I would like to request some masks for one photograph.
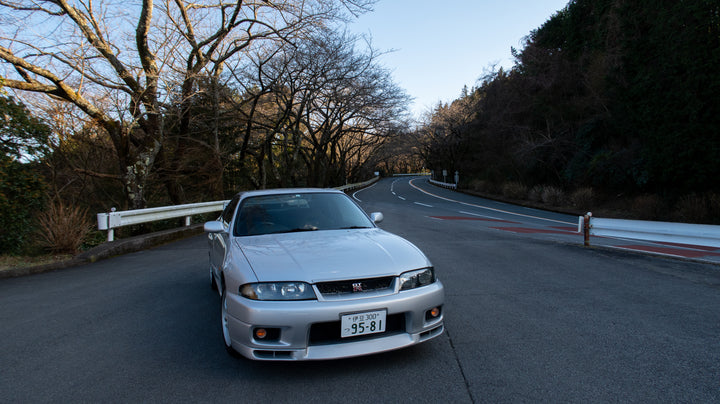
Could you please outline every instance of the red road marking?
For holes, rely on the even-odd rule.
[[[666,245],[684,248],[688,248],[698,250],[709,251],[711,252],[720,250],[720,248],[708,246],[693,245],[687,244],[676,243],[664,242],[658,242],[656,243]]]
[[[447,220],[467,220],[482,221],[486,221],[506,223],[511,223],[515,224],[518,222],[506,221],[508,220],[495,219],[476,217],[454,216],[429,216],[436,219]]]
[[[560,230],[565,231],[576,233],[578,233],[577,228],[577,227],[556,226],[555,226],[551,226],[552,228]]]

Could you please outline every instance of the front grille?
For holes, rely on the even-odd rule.
[[[358,293],[378,291],[383,290],[390,289],[393,284],[394,277],[388,277],[372,278],[366,279],[337,281],[316,283],[316,285],[321,294],[326,295],[334,295]]]
[[[387,316],[385,332],[354,337],[341,338],[341,322],[337,321],[321,323],[316,323],[311,325],[309,339],[309,345],[318,345],[348,342],[353,342],[361,340],[371,339],[399,333],[405,332],[406,326],[405,313],[392,314]]]

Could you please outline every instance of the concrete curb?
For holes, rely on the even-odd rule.
[[[120,255],[139,251],[203,233],[203,224],[196,224],[190,226],[177,229],[168,230],[117,240],[99,245],[87,251],[81,253],[71,259],[55,263],[41,265],[29,267],[15,268],[4,270],[0,270],[0,279],[5,278],[17,277],[53,271],[77,266]]]

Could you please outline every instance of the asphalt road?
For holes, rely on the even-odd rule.
[[[368,212],[382,211],[386,217],[381,227],[410,239],[430,257],[446,287],[446,334],[411,349],[347,360],[303,363],[267,363],[231,358],[222,347],[219,323],[219,298],[210,290],[204,235],[167,245],[74,268],[25,277],[0,280],[0,402],[295,402],[304,401],[331,402],[720,402],[720,266],[619,251],[581,247],[582,239],[566,230],[576,218],[504,205],[432,187],[421,179],[386,179],[354,195]]]

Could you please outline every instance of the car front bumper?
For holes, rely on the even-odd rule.
[[[258,301],[250,300],[230,292],[227,297],[228,329],[232,342],[232,348],[244,356],[255,360],[319,360],[345,358],[399,349],[432,339],[443,332],[443,311],[444,291],[442,283],[438,281],[430,285],[411,290],[378,296],[339,300],[305,301]],[[368,312],[377,310],[387,310],[388,327],[384,333],[370,334],[358,337],[340,338],[340,317],[345,314]],[[280,331],[269,340],[256,339],[252,334],[257,327]],[[441,313],[436,317],[429,316],[427,311],[438,307]]]

